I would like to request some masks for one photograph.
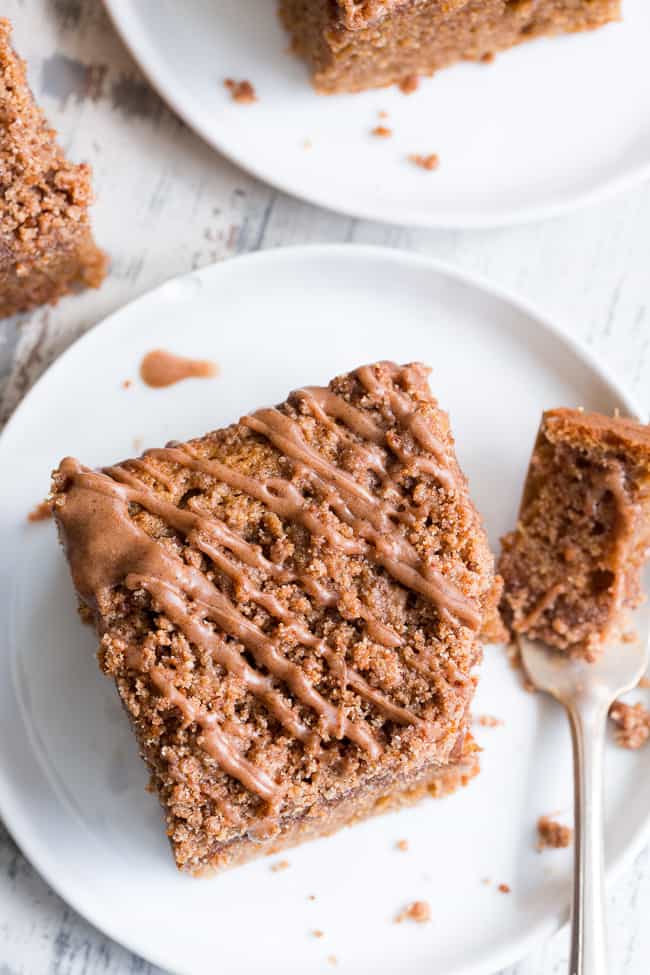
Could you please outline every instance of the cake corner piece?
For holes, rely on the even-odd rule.
[[[69,163],[56,140],[56,134],[48,125],[30,90],[24,63],[12,47],[10,21],[0,16],[0,177],[3,206],[0,216],[0,319],[56,300],[79,287],[98,287],[106,274],[107,256],[94,244],[87,210],[92,198],[89,165]]]
[[[634,420],[562,408],[543,413],[523,492],[517,527],[503,539],[499,570],[505,582],[500,612],[511,635],[521,634],[590,661],[596,658],[608,641],[620,636],[626,610],[635,608],[642,600],[640,575],[650,547],[650,427]]]
[[[456,459],[448,419],[430,393],[424,367],[377,363],[336,378],[326,387],[304,387],[275,408],[257,410],[231,426],[97,471],[67,457],[53,476],[53,510],[80,602],[94,618],[100,641],[100,666],[115,682],[167,818],[167,829],[178,867],[194,874],[219,869],[279,850],[428,795],[441,796],[468,782],[478,771],[477,749],[469,732],[469,713],[481,651],[481,631],[494,613],[495,571],[485,532]]]

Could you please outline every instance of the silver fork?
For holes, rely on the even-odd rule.
[[[607,647],[602,656],[593,663],[573,659],[543,645],[522,638],[520,644],[523,662],[530,679],[537,688],[554,696],[568,710],[573,746],[574,782],[574,871],[571,908],[571,940],[569,975],[606,975],[607,961],[603,866],[604,857],[603,756],[608,711],[614,699],[637,685],[648,667],[648,635],[650,627],[650,608],[647,604],[634,616],[639,642],[619,642]]]

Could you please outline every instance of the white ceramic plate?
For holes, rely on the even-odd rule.
[[[488,649],[476,711],[503,717],[504,728],[477,730],[484,752],[482,775],[459,795],[381,818],[288,853],[291,869],[275,874],[265,860],[204,881],[181,877],[172,865],[157,801],[143,790],[147,777],[111,683],[97,671],[94,636],[76,617],[72,587],[51,523],[27,524],[26,513],[47,491],[49,471],[68,452],[95,466],[175,438],[185,438],[228,423],[256,405],[280,401],[289,390],[379,358],[420,359],[433,365],[432,386],[451,415],[460,457],[494,542],[511,525],[541,408],[559,404],[635,411],[630,401],[591,359],[524,305],[428,260],[391,251],[340,246],[278,250],[239,259],[172,281],[118,312],[64,353],[27,396],[0,439],[2,568],[0,618],[9,621],[1,647],[0,710],[0,810],[15,837],[43,875],[73,906],[111,936],[167,969],[200,975],[209,970],[239,975],[280,970],[287,975],[329,970],[327,955],[337,955],[340,970],[356,974],[487,975],[521,956],[562,922],[568,900],[569,854],[533,850],[538,815],[571,807],[570,743],[563,716],[552,704],[522,691],[500,648]],[[646,837],[650,802],[650,749],[628,754],[613,747],[608,751],[607,858],[612,873],[628,860]],[[163,391],[146,388],[136,377],[143,353],[158,346],[219,362],[220,378],[188,381]],[[406,901],[429,899],[434,913],[431,925],[393,924],[393,917]],[[408,838],[409,853],[395,851],[396,840]],[[499,882],[512,886],[508,896],[497,891]]]
[[[494,65],[462,64],[423,82],[417,94],[407,97],[394,88],[350,96],[326,97],[316,95],[309,85],[304,64],[287,54],[288,39],[277,20],[274,0],[105,0],[116,26],[150,80],[179,115],[219,151],[274,186],[315,203],[356,216],[401,224],[454,227],[489,226],[543,218],[629,187],[650,174],[650,72],[647,68],[650,8],[647,0],[624,0],[625,21],[592,33],[539,41],[500,55]],[[257,105],[234,104],[222,84],[225,77],[251,79],[260,95]],[[439,171],[425,173],[406,160],[410,153],[439,153]],[[383,109],[394,134],[389,140],[370,135]]]

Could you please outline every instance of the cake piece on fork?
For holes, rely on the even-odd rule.
[[[314,86],[321,93],[354,92],[399,82],[407,92],[417,86],[417,76],[430,74],[461,60],[490,60],[495,53],[535,37],[593,29],[620,18],[621,0],[279,0],[280,18],[291,36],[293,48],[309,65]]]
[[[502,540],[503,548],[498,568],[505,581],[500,613],[512,635],[520,634],[587,659],[594,659],[609,639],[619,635],[625,609],[636,607],[641,601],[640,573],[650,548],[650,427],[632,420],[567,409],[555,409],[544,413],[530,463],[516,529]]]
[[[494,619],[498,593],[488,541],[456,458],[448,420],[431,395],[424,366],[377,363],[336,378],[325,388],[299,389],[277,408],[258,409],[232,426],[94,472],[68,457],[53,475],[54,514],[84,614],[93,616],[100,640],[99,664],[115,681],[167,817],[168,833],[178,867],[193,873],[224,867],[334,831],[346,824],[425,796],[447,794],[478,772],[476,749],[469,732],[469,712],[481,650],[481,633]]]

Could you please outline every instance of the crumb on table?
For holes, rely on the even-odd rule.
[[[396,842],[396,849],[402,852],[407,852],[409,848],[408,840],[404,839],[401,839]]]
[[[642,689],[646,689],[650,688],[650,678],[645,676],[640,679],[638,683],[638,687]]]
[[[429,154],[410,154],[408,158],[415,165],[427,171],[431,171],[436,170],[439,166],[439,156],[434,153]]]
[[[328,963],[334,966],[338,965],[338,961],[337,956],[333,955],[329,955],[327,958]]]
[[[383,125],[377,125],[371,130],[371,134],[378,137],[388,138],[393,134],[391,129]]]
[[[387,111],[383,110],[379,110],[378,113],[378,117],[381,119],[386,119],[389,117],[389,113]]]
[[[132,380],[130,379],[126,379],[122,381],[121,385],[123,389],[129,389],[132,385]]]
[[[270,868],[272,872],[280,872],[285,870],[289,868],[290,864],[288,860],[284,859],[273,863]]]
[[[315,929],[312,933],[314,937],[319,939],[324,937],[324,933],[323,931],[319,929]]]
[[[572,836],[572,832],[571,828],[554,820],[549,815],[544,815],[539,818],[537,826],[538,836],[537,848],[539,852],[547,848],[558,849],[568,847],[571,841]]]
[[[238,103],[243,104],[249,104],[258,101],[256,90],[250,81],[246,80],[237,81],[231,78],[224,79],[224,86],[231,94],[233,100]]]
[[[624,748],[633,750],[639,748],[647,741],[650,734],[650,712],[640,701],[632,705],[619,700],[614,702],[610,710],[609,715],[615,726],[614,736],[617,744]]]
[[[314,901],[316,900],[316,896],[312,894],[310,894],[306,896],[309,901]]]
[[[498,891],[502,893],[507,894],[511,892],[511,890],[510,886],[506,883],[500,883],[498,886]]]
[[[431,909],[428,902],[419,900],[411,903],[401,911],[398,914],[395,919],[395,923],[401,923],[405,920],[411,920],[417,923],[428,923],[431,919]]]

